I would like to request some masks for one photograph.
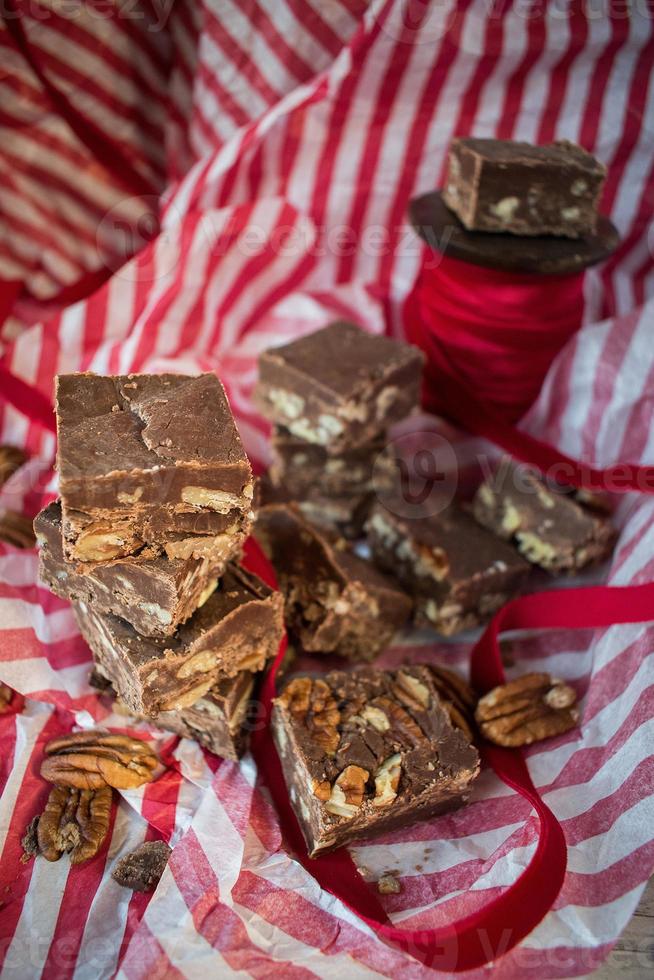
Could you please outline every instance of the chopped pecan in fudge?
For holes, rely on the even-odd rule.
[[[259,511],[255,532],[275,568],[285,600],[286,624],[305,650],[327,653],[332,652],[357,660],[370,660],[385,647],[408,619],[412,604],[408,596],[369,562],[357,556],[342,539],[329,535],[308,522],[298,507],[291,505],[267,505]]]
[[[560,488],[549,486],[534,470],[505,458],[496,473],[478,489],[473,505],[474,515],[478,522],[503,539],[513,541],[519,551],[528,561],[553,573],[572,572],[602,561],[609,556],[616,539],[616,532],[610,521],[595,508],[584,505],[575,495]]]
[[[301,440],[282,427],[274,426],[272,438],[273,460],[269,473],[272,484],[284,490],[290,499],[302,501],[315,499],[319,503],[328,498],[361,497],[373,493],[380,484],[391,489],[396,478],[397,469],[394,454],[385,437],[337,455],[329,455],[322,446]]]
[[[421,666],[407,666],[395,671],[378,671],[366,667],[351,673],[335,671],[320,677],[293,677],[273,704],[272,728],[292,803],[307,842],[310,856],[454,809],[468,800],[471,784],[479,770],[478,753],[461,731],[454,727],[441,703],[428,668]]]

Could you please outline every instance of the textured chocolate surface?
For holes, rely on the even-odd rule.
[[[89,374],[61,375],[57,380],[56,403],[58,435],[58,464],[63,511],[65,557],[94,561],[137,553],[145,544],[160,545],[170,534],[179,536],[178,515],[190,515],[188,534],[217,534],[250,510],[252,491],[251,471],[222,386],[214,375],[132,375],[124,377],[103,377]],[[208,522],[194,523],[194,518],[208,516]]]
[[[218,756],[235,761],[246,751],[250,733],[254,725],[261,723],[261,705],[254,697],[258,675],[243,670],[234,677],[221,680],[193,704],[185,708],[161,712],[155,716],[148,718],[149,722],[157,727],[194,740]],[[115,691],[109,679],[96,669],[91,676],[91,684],[115,697]]]
[[[200,609],[169,638],[142,637],[124,620],[111,615],[102,615],[85,603],[79,601],[74,607],[77,621],[101,671],[111,682],[121,700],[131,712],[152,717],[162,711],[186,708],[205,695],[221,679],[235,676],[243,670],[258,671],[277,653],[283,629],[283,600],[256,577],[235,566],[230,566],[215,591]]]
[[[610,521],[579,502],[571,493],[549,486],[533,471],[506,458],[494,475],[478,489],[473,506],[475,518],[501,538],[513,541],[520,552],[527,560],[553,573],[573,572],[606,559],[610,553],[616,538],[616,532]]]
[[[445,636],[482,624],[517,591],[528,575],[529,566],[512,547],[477,525],[474,519],[454,504],[433,515],[417,505],[411,517],[400,517],[400,508],[388,509],[380,503],[376,503],[365,527],[374,558],[381,568],[396,576],[414,598],[417,622],[429,624]]]
[[[269,472],[272,484],[286,491],[290,499],[303,500],[315,499],[319,502],[330,497],[364,496],[373,492],[375,486],[392,487],[397,472],[394,454],[385,437],[368,444],[335,456],[328,454],[323,447],[298,439],[283,427],[275,426],[272,437],[273,459]]]
[[[411,200],[409,211],[410,221],[417,233],[433,250],[446,256],[479,266],[513,272],[546,275],[558,275],[573,274],[608,258],[620,242],[618,232],[608,218],[600,216],[594,233],[577,240],[547,236],[520,237],[509,234],[492,234],[467,230],[452,211],[444,204],[440,191],[434,191]]]
[[[292,803],[306,839],[309,855],[315,856],[348,843],[440,814],[465,804],[479,768],[478,754],[461,730],[453,727],[442,705],[428,669],[417,664],[394,671],[376,671],[368,667],[351,673],[336,671],[315,678],[301,677],[291,679],[273,705],[272,728]]]
[[[541,146],[510,140],[469,138],[452,140],[448,156],[448,168],[443,195],[444,203],[453,210],[467,229],[472,231],[501,232],[522,236],[551,235],[577,239],[596,232],[598,202],[606,172],[605,167],[589,153],[577,145],[565,140]]]
[[[118,560],[107,564],[85,563],[76,564],[63,560],[61,508],[59,503],[52,503],[37,516],[34,526],[40,551],[40,578],[54,594],[71,601],[91,605],[96,613],[120,616],[144,636],[170,636],[214,590],[225,564],[217,565],[205,559],[170,560],[166,558]]]
[[[421,374],[424,357],[418,349],[387,338],[370,334],[351,323],[338,322],[287,345],[266,351],[259,358],[259,383],[256,390],[256,400],[263,414],[277,424],[285,427],[297,438],[324,447],[329,454],[338,454],[374,441],[391,425],[410,414],[419,406]]]
[[[268,505],[259,510],[255,533],[275,567],[280,588],[284,594],[286,623],[305,650],[327,653],[332,652],[360,661],[371,659],[391,642],[393,635],[407,622],[412,604],[408,596],[370,563],[356,556],[341,539],[331,536],[309,523],[295,505]]]

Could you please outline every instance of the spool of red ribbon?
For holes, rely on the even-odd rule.
[[[448,410],[439,387],[439,378],[446,374],[459,379],[482,400],[492,406],[499,418],[511,423],[519,420],[536,399],[548,370],[557,354],[581,326],[584,305],[582,273],[558,276],[520,275],[502,270],[471,267],[469,263],[442,255],[438,264],[426,260],[412,295],[407,318],[407,339],[421,347],[428,355],[425,377],[431,399],[430,407],[442,414]]]

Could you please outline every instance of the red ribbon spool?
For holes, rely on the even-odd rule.
[[[434,253],[429,253],[407,307],[407,338],[428,353],[426,375],[431,407],[440,414],[447,413],[449,406],[439,396],[439,380],[444,375],[450,375],[475,392],[478,399],[492,405],[497,416],[508,423],[517,422],[534,402],[555,357],[581,326],[584,306],[583,273],[558,276],[520,274],[480,267],[443,255],[434,267]]]

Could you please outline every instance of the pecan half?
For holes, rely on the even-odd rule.
[[[136,788],[152,780],[158,761],[156,756],[148,744],[143,741],[126,736],[92,730],[72,734],[55,739],[47,744],[45,750],[47,757],[42,764],[41,771],[43,778],[60,786],[74,787],[80,789],[95,789],[105,786],[121,789]]]
[[[32,520],[11,510],[5,510],[0,515],[0,541],[7,543],[15,547],[25,549],[33,547],[37,543],[32,524]]]
[[[474,741],[475,723],[474,717],[477,703],[477,698],[473,690],[467,682],[457,674],[450,670],[440,666],[428,665],[434,685],[439,695],[442,704],[448,714],[453,725],[463,731],[470,742]]]
[[[312,738],[328,756],[335,755],[340,742],[340,735],[337,727],[342,719],[337,702],[329,685],[324,680],[300,677],[290,681],[278,699],[286,705],[295,718],[301,721],[311,734]]]
[[[11,688],[4,684],[0,683],[0,714],[1,714],[8,710],[13,697],[13,692]]]
[[[17,447],[3,444],[0,448],[0,487],[23,465],[27,458],[26,454],[22,450]]]
[[[530,673],[507,684],[496,688],[480,699],[476,713],[476,720],[483,735],[490,741],[502,746],[513,747],[524,746],[568,731],[577,725],[579,717],[575,691],[568,685],[546,673]]]
[[[422,711],[428,708],[430,703],[431,697],[429,689],[419,679],[404,671],[398,671],[396,675],[396,681],[393,687],[393,692],[398,699],[413,710]]]
[[[65,851],[70,852],[72,864],[79,864],[95,856],[101,848],[109,828],[112,799],[112,789],[106,785],[96,789],[81,790],[68,786],[53,786],[44,811],[40,818],[36,829],[39,851],[49,861],[57,861]]]
[[[385,696],[381,696],[372,701],[372,706],[382,710],[386,715],[390,722],[390,728],[395,728],[398,732],[416,742],[424,741],[426,737],[419,725],[404,707],[396,701]]]

